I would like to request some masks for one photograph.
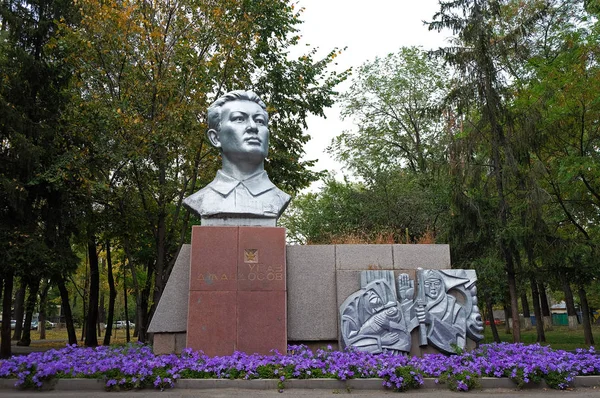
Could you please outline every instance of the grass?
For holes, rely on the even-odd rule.
[[[578,329],[572,331],[566,326],[554,326],[552,331],[546,331],[546,341],[543,345],[548,345],[555,349],[568,350],[570,351],[579,348],[588,348],[584,343],[583,329],[580,325]],[[39,340],[39,331],[31,330],[32,344],[37,347],[56,348],[61,348],[65,346],[67,341],[67,331],[64,329],[52,329],[46,331],[46,340]],[[526,344],[532,344],[536,343],[537,335],[535,327],[530,331],[521,330],[521,341]],[[125,344],[126,340],[125,329],[113,330],[113,334],[111,338],[111,344]],[[513,342],[512,333],[505,333],[505,325],[498,325],[498,330],[501,341],[506,342]],[[493,342],[492,332],[490,327],[486,326],[484,339],[481,343],[489,343]],[[592,329],[597,345],[600,338],[600,325],[593,325]],[[81,329],[76,329],[76,333],[79,345],[83,345],[81,338]],[[97,337],[100,344],[104,341],[104,331],[101,337]],[[131,330],[131,341],[138,341],[133,336],[133,330]]]
[[[577,330],[569,330],[567,326],[553,326],[553,330],[548,330],[545,332],[546,342],[541,344],[547,345],[554,349],[567,350],[571,351],[580,348],[590,348],[584,344],[584,336],[583,329],[580,324]],[[537,333],[535,327],[528,331],[521,329],[521,342],[527,344],[532,344],[536,343],[537,337]],[[506,342],[513,342],[513,338],[511,333],[506,333],[504,325],[498,325],[498,331],[501,341]],[[484,339],[481,343],[493,343],[493,338],[491,328],[486,325]],[[600,325],[592,325],[592,332],[597,346],[600,338]]]
[[[39,331],[35,330],[31,331],[32,346],[44,348],[63,348],[67,343],[68,337],[66,328],[46,329],[46,340],[39,340]],[[111,339],[111,344],[126,344],[126,333],[125,329],[113,329]],[[83,345],[83,341],[81,340],[82,334],[82,328],[76,328],[76,334],[78,341],[78,345]],[[102,344],[104,337],[104,331],[102,331],[102,336],[98,336],[98,342]],[[138,341],[133,336],[133,331],[131,328],[130,333],[132,342]]]

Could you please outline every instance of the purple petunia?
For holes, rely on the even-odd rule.
[[[435,378],[436,382],[448,382],[452,389],[463,391],[471,389],[480,377],[509,377],[519,385],[545,380],[550,386],[560,389],[567,388],[578,375],[600,375],[600,356],[593,348],[571,352],[555,350],[545,346],[501,343],[483,345],[477,349],[457,355],[428,354],[420,358],[384,353],[376,355],[355,350],[335,351],[330,348],[313,351],[302,345],[290,345],[287,354],[273,352],[269,355],[247,354],[238,351],[229,356],[212,357],[187,349],[180,355],[153,355],[151,347],[137,344],[120,347],[79,348],[75,346],[18,356],[0,362],[0,378],[15,378],[17,386],[39,388],[44,381],[54,378],[93,378],[106,380],[106,389],[123,389],[153,387],[162,389],[172,387],[178,378],[228,378],[245,379],[268,378],[277,379],[281,382],[293,378],[335,378],[341,380],[356,378],[381,378],[385,386],[401,391],[422,385],[424,377]]]

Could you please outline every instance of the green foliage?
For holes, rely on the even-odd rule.
[[[570,381],[573,381],[573,376],[569,372],[563,371],[565,372],[557,371],[551,371],[544,375],[544,379],[548,386],[551,388],[559,390],[563,390],[572,385]]]
[[[414,47],[403,47],[396,53],[390,54],[383,58],[378,58],[359,67],[348,92],[342,96],[343,116],[352,118],[358,126],[358,131],[347,131],[336,137],[330,150],[338,159],[368,181],[381,172],[403,168],[410,172],[424,174],[438,171],[446,161],[444,147],[447,140],[444,131],[444,118],[442,114],[441,102],[447,91],[448,76],[439,61],[430,57],[423,51]]]
[[[337,75],[326,72],[336,52],[321,60],[314,60],[314,51],[296,60],[287,59],[287,48],[297,42],[296,27],[300,22],[299,15],[288,3],[276,0],[250,1],[223,0],[212,2],[190,0],[175,2],[106,1],[101,3],[85,0],[77,2],[82,19],[78,26],[64,24],[65,39],[53,44],[58,47],[76,48],[78,53],[69,60],[76,67],[78,79],[73,92],[76,105],[70,108],[69,123],[88,140],[91,150],[84,154],[86,164],[91,166],[88,176],[93,201],[101,205],[102,212],[96,216],[96,230],[116,239],[118,246],[122,247],[131,266],[145,269],[145,276],[132,280],[140,306],[140,295],[155,291],[150,303],[157,303],[179,248],[189,237],[190,214],[181,207],[183,198],[211,181],[220,163],[217,152],[210,147],[204,137],[207,126],[205,113],[208,106],[216,97],[231,89],[247,88],[256,90],[267,103],[270,113],[271,153],[266,166],[273,181],[292,193],[308,185],[318,175],[307,169],[313,163],[300,161],[307,137],[303,130],[308,113],[322,114],[323,108],[332,104],[334,86],[345,78],[346,74]]]
[[[377,242],[381,243],[446,240],[449,189],[447,170],[447,141],[444,127],[444,119],[440,105],[446,91],[446,76],[439,62],[430,58],[418,48],[401,48],[398,53],[366,63],[358,69],[349,91],[342,96],[343,115],[354,119],[359,127],[357,131],[346,131],[335,138],[329,150],[362,180],[358,183],[337,181],[331,176],[324,178],[324,186],[318,194],[312,193],[296,198],[283,221],[293,239],[299,242],[324,243]]]
[[[0,40],[0,132],[0,242],[4,255],[0,260],[0,268],[4,272],[15,272],[22,277],[38,279],[42,276],[56,277],[75,268],[75,260],[69,244],[70,235],[77,230],[76,221],[79,214],[81,182],[75,176],[63,174],[67,167],[64,160],[76,156],[77,149],[70,135],[66,134],[60,117],[70,102],[67,92],[71,77],[71,68],[62,61],[62,54],[46,46],[57,36],[57,20],[74,21],[72,4],[68,1],[21,1],[0,3],[0,19],[3,30]]]
[[[423,378],[422,372],[416,369],[412,366],[399,366],[394,371],[393,376],[386,373],[382,377],[384,381],[384,385],[392,386],[393,390],[397,392],[405,392],[414,389],[420,388]]]
[[[512,381],[516,383],[518,389],[522,389],[526,384],[533,383],[537,384],[541,382],[542,378],[542,373],[540,369],[536,369],[532,372],[527,373],[527,376],[522,368],[519,367],[512,370],[507,370],[504,372],[504,376],[509,377]],[[551,388],[556,388],[556,386],[551,386]]]
[[[310,193],[296,197],[286,215],[280,221],[288,230],[288,234],[293,240],[303,243],[356,243],[375,242],[382,243],[422,241],[426,239],[433,239],[431,235],[442,242],[444,238],[447,215],[447,187],[440,184],[434,186],[429,179],[405,172],[390,173],[389,178],[381,177],[377,184],[368,185],[364,183],[339,182],[332,178],[325,179],[325,184],[319,193]]]
[[[450,371],[448,372],[444,372],[439,378],[439,382],[447,384],[449,389],[453,391],[470,391],[480,386],[479,380],[479,376],[469,371],[454,372]]]

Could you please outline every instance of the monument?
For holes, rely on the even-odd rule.
[[[192,227],[192,243],[183,245],[148,329],[154,335],[154,353],[181,353],[185,347],[204,351],[208,356],[229,355],[235,351],[268,354],[274,349],[285,353],[288,344],[307,344],[313,347],[328,345],[340,348],[350,347],[375,353],[389,352],[419,355],[429,352],[451,353],[458,349],[468,348],[482,339],[483,326],[477,305],[475,272],[471,270],[451,270],[449,245],[382,244],[378,245],[285,245],[285,229],[275,226],[291,198],[271,182],[264,169],[269,143],[268,115],[265,105],[255,93],[247,91],[232,91],[218,98],[208,109],[208,140],[221,152],[222,166],[211,183],[184,199],[184,205],[201,218],[201,225]]]
[[[201,218],[201,226],[193,226],[192,233],[186,347],[202,350],[209,355],[228,355],[237,350],[267,354],[274,348],[285,353],[287,346],[286,311],[285,246],[285,229],[276,227],[276,221],[290,201],[290,196],[277,188],[269,179],[264,169],[264,161],[268,154],[269,135],[267,107],[255,93],[248,91],[232,91],[218,98],[208,109],[208,127],[207,136],[211,144],[221,151],[222,167],[210,184],[185,199],[183,204]]]

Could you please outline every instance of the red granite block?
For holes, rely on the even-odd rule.
[[[269,227],[239,227],[238,260],[237,267],[238,291],[268,291],[275,290],[286,291],[285,242],[285,228]]]
[[[237,314],[236,309],[236,291],[190,291],[189,302],[187,336],[186,347],[196,350],[203,350],[208,356],[225,355],[231,355],[236,349]]]
[[[211,291],[234,291],[238,288],[236,280],[238,245],[238,227],[202,226],[194,226],[192,229],[190,279],[190,291],[198,290]]]
[[[286,322],[287,318],[286,291],[238,291],[237,304],[237,350],[249,353],[269,354],[272,349],[277,349],[280,353],[285,353],[287,349],[287,329]]]

